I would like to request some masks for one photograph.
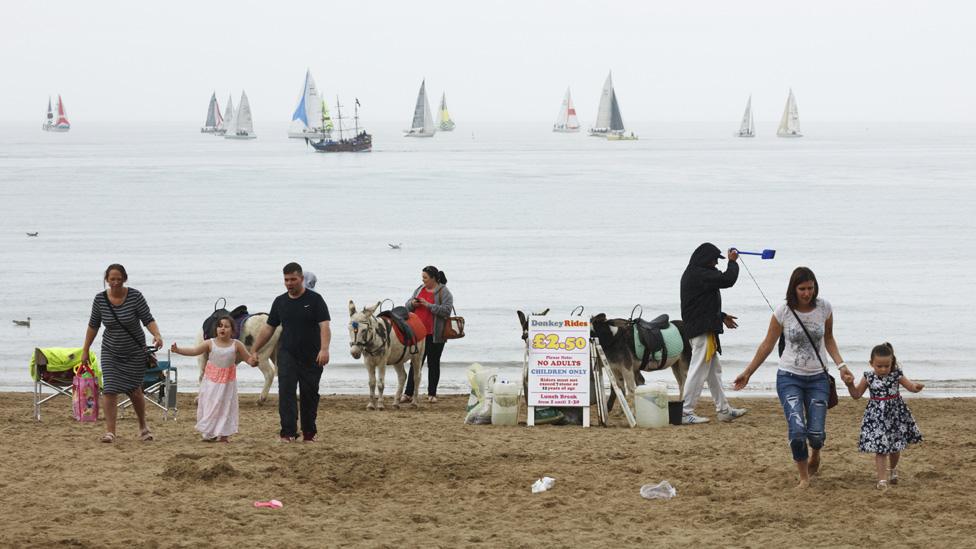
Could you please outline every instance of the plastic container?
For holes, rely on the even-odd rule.
[[[676,496],[676,490],[666,479],[655,485],[651,484],[647,484],[641,487],[640,494],[644,499],[660,499],[669,500]]]
[[[635,394],[636,421],[638,426],[648,428],[658,428],[666,426],[669,420],[667,385],[662,382],[655,382],[637,388]]]
[[[519,396],[521,388],[518,384],[508,382],[507,380],[498,380],[493,387],[493,397],[491,417],[491,421],[493,425],[517,425],[517,420],[519,405]]]

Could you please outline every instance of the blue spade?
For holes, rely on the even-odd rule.
[[[761,256],[761,260],[774,259],[776,251],[771,249],[765,249],[761,252],[756,252],[744,251],[736,249],[737,253],[741,255],[750,255]]]

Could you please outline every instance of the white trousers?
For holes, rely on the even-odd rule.
[[[721,376],[721,367],[718,352],[714,354],[711,360],[706,362],[707,333],[690,339],[692,349],[689,369],[684,388],[684,396],[683,415],[693,414],[706,380],[717,411],[720,412],[727,409],[729,405],[722,387]]]

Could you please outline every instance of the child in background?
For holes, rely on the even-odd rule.
[[[866,390],[870,391],[870,400],[864,413],[859,442],[859,451],[874,454],[879,489],[886,490],[890,484],[897,484],[898,478],[896,467],[902,451],[910,444],[922,442],[922,436],[909,409],[899,393],[899,385],[914,393],[921,391],[925,385],[909,380],[898,366],[891,344],[886,342],[873,348],[870,358],[871,371],[864,372],[864,376],[856,386],[852,383],[847,384],[850,395],[857,400]]]
[[[233,319],[225,315],[217,319],[216,337],[191,348],[179,348],[175,342],[171,347],[171,352],[186,356],[197,356],[209,351],[209,357],[199,389],[196,430],[200,432],[203,440],[209,442],[229,442],[229,436],[238,433],[238,394],[236,380],[236,367],[239,362],[248,360],[249,354],[242,342],[232,338],[235,332]]]

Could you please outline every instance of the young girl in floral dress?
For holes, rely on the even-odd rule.
[[[247,360],[249,354],[244,345],[239,340],[233,339],[234,331],[234,321],[228,316],[222,316],[217,320],[216,337],[191,348],[179,348],[175,342],[171,347],[172,352],[186,356],[197,356],[208,351],[209,357],[199,389],[196,430],[200,432],[203,440],[210,442],[216,441],[229,442],[229,437],[238,432],[238,395],[236,379],[236,368],[238,363]]]
[[[873,371],[864,371],[864,376],[856,386],[852,383],[848,384],[850,395],[855,399],[859,398],[866,390],[870,390],[870,399],[863,417],[858,450],[867,453],[874,453],[877,476],[877,489],[885,490],[890,485],[897,484],[898,478],[896,467],[901,453],[909,444],[921,443],[922,437],[911,412],[899,393],[899,385],[916,394],[924,388],[923,384],[909,380],[898,366],[892,347],[888,342],[874,347],[871,353],[870,364]]]

